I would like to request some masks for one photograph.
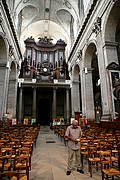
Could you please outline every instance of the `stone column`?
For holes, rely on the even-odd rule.
[[[66,120],[67,119],[66,112],[66,92],[65,90],[64,99],[64,119]]]
[[[36,89],[37,88],[33,87],[33,101],[32,105],[33,103],[32,110],[32,117],[36,119]]]
[[[79,85],[79,81],[75,80],[77,81],[74,81],[72,82],[71,95],[72,111],[72,116],[73,118],[75,114],[74,113],[76,112],[80,112],[80,92]]]
[[[66,88],[66,116],[67,122],[69,125],[70,117],[70,107],[69,94],[69,88]]]
[[[56,104],[57,106],[56,101],[56,88],[53,88],[53,101],[52,114],[52,118],[56,118]]]
[[[22,107],[23,93],[23,88],[21,86],[20,88],[19,91],[20,89],[19,96],[19,118],[18,118],[20,125],[22,122]]]
[[[8,89],[9,75],[9,70],[10,69],[6,68],[6,63],[4,64],[5,63],[1,63],[0,66],[0,118],[4,117],[6,113],[7,99]]]
[[[94,111],[94,105],[93,90],[92,75],[92,70],[91,68],[87,68],[87,72],[86,74],[84,70],[84,77],[83,75],[84,81],[84,99],[81,101],[84,102],[84,106],[83,111],[84,109],[84,115],[87,119],[91,119],[91,120],[95,118]]]
[[[82,96],[81,94],[82,104],[82,120],[83,122],[86,117],[86,106],[85,105],[86,101],[85,100],[86,96],[85,93],[86,95],[85,90],[85,74],[86,76],[84,69],[80,71],[81,75],[80,73],[81,77],[81,84],[82,84],[81,88],[81,92]]]
[[[7,112],[9,113],[8,117],[9,115],[9,118],[16,117],[16,105],[17,97],[16,99],[17,95],[17,83],[16,79],[12,79],[14,80],[10,79],[9,81],[9,85],[7,99]]]
[[[105,63],[105,67],[107,67],[110,63],[115,62],[118,64],[118,61],[117,48],[116,48],[118,44],[116,42],[108,41],[110,42],[106,41],[105,42],[103,47],[104,53],[105,60],[104,58]],[[99,37],[98,38],[98,42],[101,46],[101,41],[100,40],[101,36]],[[98,50],[100,50],[99,48]]]
[[[106,68],[110,63],[114,61],[114,62],[118,63],[118,60],[116,47],[116,43],[109,42],[105,42],[104,47],[103,45],[100,34],[99,35],[97,38],[98,46],[99,48],[97,49],[98,59],[99,71],[100,79],[102,79],[101,84],[101,90],[102,106],[102,115],[101,119],[106,120],[108,120],[114,117],[112,117],[113,112],[112,105],[112,100],[110,86],[111,86],[110,83],[111,83],[109,77],[108,70],[107,72]]]

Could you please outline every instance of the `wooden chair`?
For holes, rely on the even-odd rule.
[[[19,173],[19,179],[22,179],[24,177],[25,180],[29,180],[29,165],[28,158],[24,156],[19,156],[15,158],[14,161],[14,171],[18,171]]]
[[[19,147],[18,157],[24,157],[28,159],[28,165],[30,168],[31,171],[31,157],[30,148],[26,147],[21,147],[20,149]]]
[[[9,140],[4,139],[0,139],[0,144],[2,144],[2,147],[6,147],[9,141]]]
[[[114,176],[118,176],[119,175],[120,177],[120,171],[115,168],[112,167],[111,152],[109,151],[104,151],[100,153],[101,166],[102,176],[102,180],[106,179],[107,180],[108,180],[109,177],[112,177],[112,180],[114,180]],[[109,156],[109,161],[108,159]]]
[[[21,143],[22,147],[26,147],[29,148],[31,156],[32,156],[33,148],[33,141],[31,140],[26,140]]]
[[[97,172],[98,170],[98,168],[101,167],[100,161],[100,157],[98,157],[97,148],[95,145],[90,145],[92,146],[88,146],[88,168],[90,173],[90,177],[92,177],[92,169],[96,169]]]
[[[87,159],[88,161],[88,140],[85,139],[81,139],[80,144],[80,148],[81,158],[82,168],[83,166],[83,159]]]
[[[4,164],[4,170],[10,170],[12,166],[12,148],[6,148],[8,147],[4,148],[1,148],[2,155],[3,156],[1,157],[5,159]]]

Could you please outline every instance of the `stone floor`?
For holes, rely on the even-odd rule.
[[[89,179],[96,180],[102,180],[100,171],[98,172],[93,171],[93,176],[91,179],[88,171],[87,162],[84,162],[84,174],[81,174],[76,171],[75,169],[75,167],[70,175],[71,176],[66,176],[67,162],[67,157],[68,153],[67,152],[67,148],[57,135],[55,135],[53,131],[48,127],[44,126],[45,127],[41,127],[37,141],[36,149],[35,147],[33,152],[32,159],[32,169],[30,172],[30,180],[79,180],[77,179],[84,180],[91,180]]]
[[[32,169],[30,172],[30,176],[29,180],[102,180],[100,168],[98,172],[95,171],[97,170],[93,170],[93,176],[94,177],[90,178],[90,175],[88,171],[88,167],[87,160],[84,160],[84,174],[81,174],[77,172],[75,167],[75,163],[73,164],[73,168],[72,173],[68,176],[66,175],[67,163],[68,155],[67,146],[65,146],[64,142],[56,135],[54,133],[48,126],[45,126],[41,127],[38,137],[36,145],[36,149],[35,146],[33,151],[32,158]],[[120,175],[119,177],[115,177],[114,180],[120,180]],[[21,180],[24,179],[23,177]]]

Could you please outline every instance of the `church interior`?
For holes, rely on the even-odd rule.
[[[8,175],[11,179],[32,180],[39,180],[84,179],[102,180],[111,178],[116,180],[120,178],[120,12],[120,0],[28,0],[0,0],[0,99],[0,178],[4,180]],[[65,135],[66,129],[76,119],[78,124],[82,129],[83,134],[80,141],[80,147],[81,161],[85,174],[81,174],[73,170],[70,176],[66,176],[67,160],[67,150],[68,140]],[[107,157],[104,163],[102,157],[104,151],[107,151]],[[24,159],[24,165],[18,155],[23,155],[28,157]],[[20,167],[16,165],[18,161],[22,162]]]

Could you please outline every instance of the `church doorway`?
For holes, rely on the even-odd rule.
[[[50,103],[48,99],[43,98],[43,99],[40,100],[38,106],[38,123],[41,125],[49,125],[50,123]]]

